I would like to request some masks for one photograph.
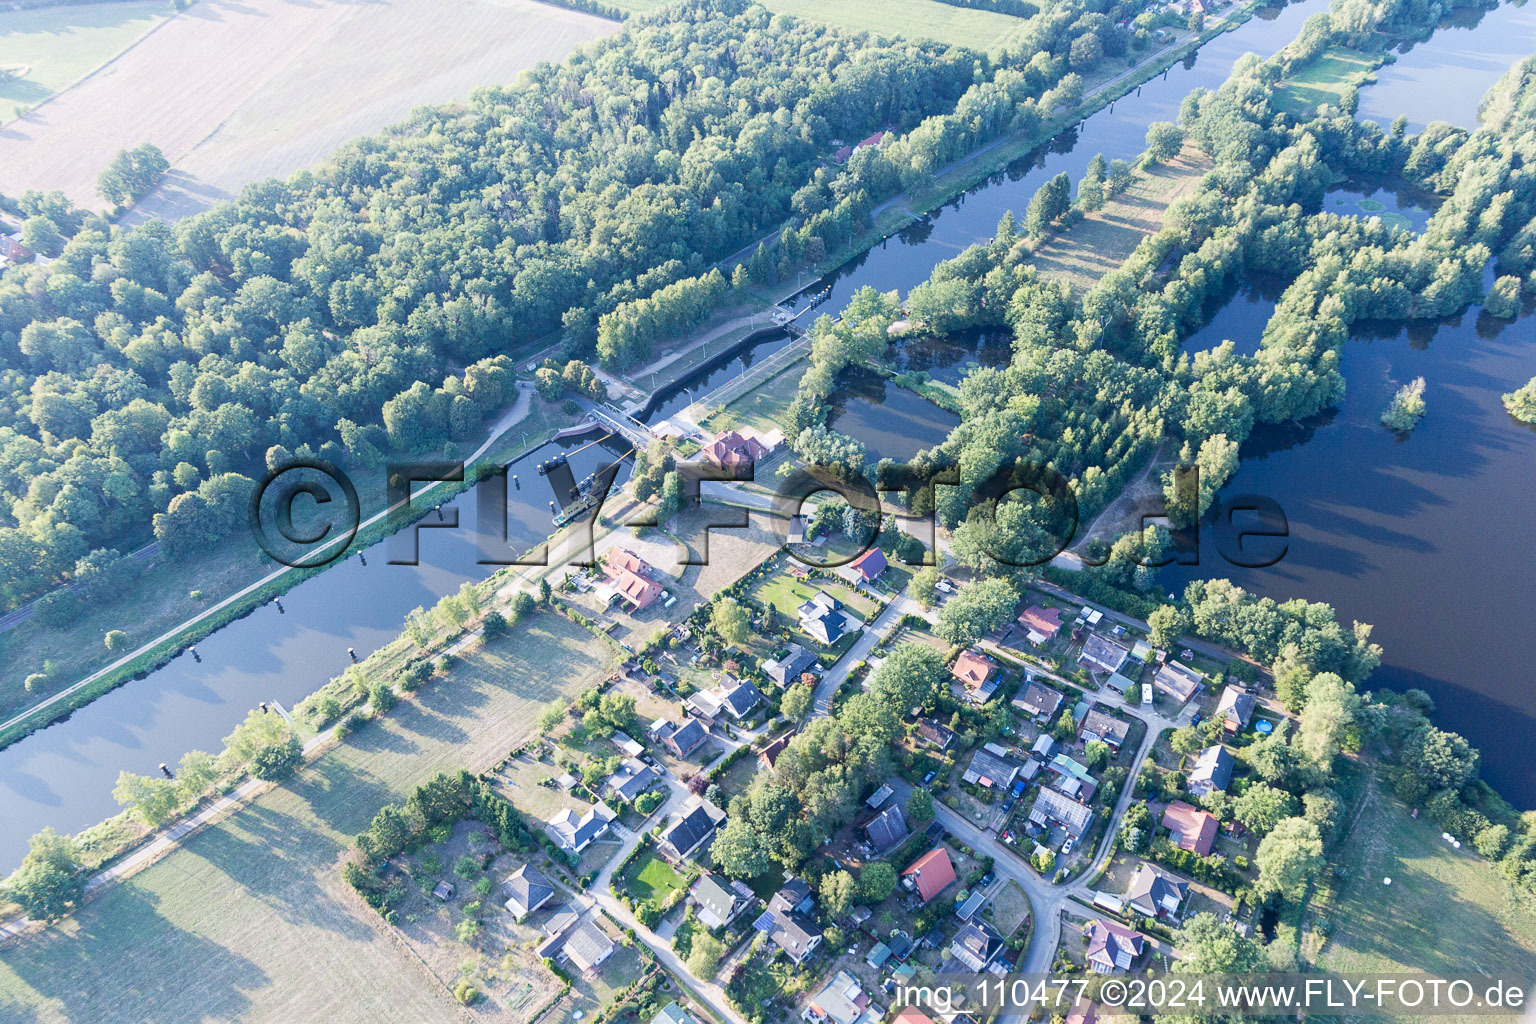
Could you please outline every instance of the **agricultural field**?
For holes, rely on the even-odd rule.
[[[1067,280],[1078,294],[1084,293],[1109,272],[1119,268],[1144,238],[1161,229],[1167,206],[1193,191],[1202,176],[1212,167],[1210,160],[1188,145],[1174,161],[1139,172],[1131,184],[1099,210],[1086,215],[1082,220],[1051,238],[1036,252],[1031,261],[1043,274]]]
[[[282,0],[200,0],[114,61],[10,126],[0,138],[0,191],[15,194],[26,188],[59,188],[80,206],[101,208],[94,180],[115,151],[147,142],[157,145],[174,166],[164,183],[136,207],[135,217],[180,218],[234,194],[246,183],[316,165],[342,144],[401,120],[417,105],[464,100],[475,87],[506,81],[540,60],[560,61],[575,45],[616,31],[617,23],[529,0],[391,0],[363,5],[334,0],[299,3]]]
[[[1374,972],[1449,972],[1469,970],[1536,975],[1536,907],[1504,877],[1496,865],[1474,853],[1468,844],[1456,851],[1441,838],[1438,827],[1425,816],[1414,820],[1406,807],[1377,783],[1364,797],[1362,807],[1330,862],[1348,867],[1348,877],[1335,881],[1333,890],[1309,905],[1310,936],[1301,949],[1323,970]],[[1318,953],[1311,953],[1323,918],[1333,927]]]
[[[170,0],[129,0],[125,2],[57,6],[0,13],[0,75],[10,70],[12,74],[0,80],[0,125],[10,121],[20,110],[37,106],[119,55],[171,15]]]
[[[958,7],[933,0],[845,0],[837,3],[819,3],[814,0],[760,0],[772,12],[828,23],[856,31],[866,31],[882,35],[932,39],[944,43],[981,49],[1003,45],[1022,33],[1028,21],[1010,15]],[[666,0],[612,0],[613,4],[626,12],[639,13],[661,7]]]
[[[1378,59],[1335,46],[1323,51],[1282,82],[1276,91],[1276,103],[1280,108],[1297,117],[1313,117],[1318,105],[1325,103],[1337,105],[1345,88],[1372,80]]]
[[[381,918],[351,892],[337,863],[382,804],[400,799],[439,770],[484,770],[532,733],[538,709],[559,695],[570,696],[599,680],[611,660],[608,646],[562,618],[543,614],[487,648],[466,658],[377,723],[368,724],[287,783],[188,840],[184,847],[128,881],[112,886],[64,925],[9,947],[0,965],[0,1019],[43,1022],[99,1020],[109,1015],[166,1022],[207,1020],[359,1022],[444,1019],[453,1011],[450,997],[392,940]]]

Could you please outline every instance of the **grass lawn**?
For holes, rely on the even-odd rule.
[[[797,579],[785,571],[767,577],[751,589],[749,597],[764,605],[771,604],[781,616],[791,622],[796,621],[796,610],[801,603],[810,599],[823,589],[843,603],[845,610],[853,612],[860,620],[867,620],[876,608],[875,601],[836,581],[824,579]]]
[[[1330,862],[1348,868],[1348,878],[1334,883],[1336,888],[1311,902],[1309,924],[1314,927],[1319,917],[1328,917],[1334,929],[1314,959],[1320,968],[1334,971],[1391,972],[1412,971],[1449,972],[1470,970],[1536,976],[1536,909],[1512,901],[1512,888],[1495,864],[1480,857],[1467,846],[1457,852],[1440,838],[1440,829],[1423,815],[1418,820],[1378,782],[1364,797],[1363,805]]]
[[[813,0],[764,0],[764,6],[774,13],[790,15],[831,24],[857,31],[867,31],[889,37],[897,35],[935,40],[952,45],[961,45],[983,50],[1006,43],[1014,36],[1021,35],[1029,22],[1011,15],[952,6],[933,0],[843,0],[834,4],[818,3]],[[666,0],[613,0],[615,6],[632,13],[649,11],[661,6]]]
[[[1005,938],[1011,935],[1029,918],[1030,906],[1027,896],[1023,890],[1016,882],[1008,881],[994,896],[989,906],[992,924]]]
[[[1282,82],[1276,91],[1275,100],[1280,109],[1297,117],[1311,117],[1319,104],[1326,103],[1337,105],[1344,89],[1351,84],[1357,85],[1370,79],[1379,61],[1375,58],[1334,45],[1323,51]]]
[[[783,421],[783,415],[794,398],[808,364],[802,360],[791,364],[788,368],[728,405],[727,411],[735,426],[764,431],[778,427]],[[710,429],[715,429],[711,419],[708,423]]]
[[[289,782],[188,841],[185,847],[125,883],[115,884],[60,927],[9,946],[0,962],[0,1019],[44,1022],[128,1020],[357,1021],[446,1019],[453,1011],[447,996],[402,954],[379,917],[358,900],[340,876],[338,863],[381,804],[399,799],[440,770],[485,770],[531,733],[539,708],[558,695],[571,696],[597,681],[614,660],[607,645],[562,618],[544,614],[457,665],[379,722],[367,725]]]
[[[653,850],[636,859],[626,872],[623,886],[639,901],[653,901],[658,905],[665,903],[669,895],[685,886],[685,879]]]
[[[1042,273],[1067,280],[1080,295],[1110,271],[1119,268],[1144,238],[1161,229],[1168,204],[1191,192],[1213,164],[1191,145],[1175,160],[1137,173],[1131,184],[1099,210],[1086,215],[1083,220],[1050,239],[1031,260]]]
[[[128,2],[70,5],[23,10],[10,10],[0,15],[0,67],[23,65],[27,71],[0,83],[0,124],[14,117],[16,105],[35,106],[107,62],[173,13],[169,0],[132,0]]]

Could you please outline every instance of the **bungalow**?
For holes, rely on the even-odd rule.
[[[1008,758],[1006,749],[994,743],[988,743],[975,752],[969,765],[962,776],[963,783],[979,785],[984,788],[996,788],[1005,789],[1011,785],[1019,771],[1019,766]]]
[[[888,567],[888,562],[883,552],[878,548],[871,548],[846,566],[843,575],[856,582],[867,583],[879,577]]]
[[[700,1024],[698,1018],[681,1006],[678,1002],[674,1001],[656,1014],[651,1020],[651,1024]]]
[[[993,927],[985,922],[972,921],[962,926],[956,933],[949,948],[950,953],[968,972],[977,973],[983,972],[1005,945],[1005,940]]]
[[[1088,635],[1078,660],[1079,665],[1089,670],[1107,676],[1119,671],[1129,656],[1129,649],[1095,632]]]
[[[615,944],[601,928],[589,920],[577,925],[566,938],[563,947],[563,952],[568,961],[584,972],[593,971],[610,957],[615,949]]]
[[[1041,789],[1027,818],[1031,823],[1043,826],[1059,826],[1075,839],[1080,838],[1088,831],[1094,818],[1094,812],[1085,805],[1077,802],[1064,794],[1051,789]]]
[[[635,758],[626,758],[621,764],[619,769],[604,781],[604,790],[610,795],[632,804],[637,798],[660,782],[660,775],[654,769]]]
[[[1207,748],[1200,753],[1188,777],[1188,790],[1197,796],[1202,796],[1215,790],[1225,791],[1230,783],[1234,767],[1234,759],[1230,752],[1223,746],[1219,744]]]
[[[1031,605],[1018,617],[1017,622],[1025,630],[1027,638],[1032,645],[1038,647],[1054,639],[1063,627],[1060,608],[1047,608],[1037,605]]]
[[[1124,895],[1125,904],[1147,917],[1165,918],[1177,918],[1179,908],[1188,895],[1189,883],[1147,862],[1141,862]]]
[[[940,846],[918,858],[902,872],[903,884],[917,893],[923,903],[928,903],[956,879],[954,868],[944,847]]]
[[[1105,743],[1117,755],[1128,735],[1131,723],[1100,711],[1097,707],[1091,709],[1084,715],[1079,727],[1079,736],[1085,745],[1095,740]]]
[[[689,718],[662,737],[663,744],[677,757],[686,758],[706,740],[707,732],[697,719]]]
[[[1256,705],[1255,698],[1237,687],[1228,685],[1224,688],[1214,713],[1215,717],[1222,719],[1224,731],[1229,735],[1237,735],[1248,727]]]
[[[895,802],[879,813],[863,827],[870,846],[878,856],[890,852],[910,833],[899,803]]]
[[[822,1024],[861,1024],[866,1021],[879,1020],[884,1011],[872,1012],[869,995],[865,993],[857,979],[846,970],[841,970],[811,999],[802,1015],[804,1019]]]
[[[817,657],[798,644],[791,644],[787,653],[779,659],[771,659],[763,661],[761,666],[765,674],[774,682],[781,687],[802,681],[802,676],[811,672]]]
[[[709,461],[722,468],[750,467],[770,452],[755,436],[746,436],[734,430],[728,430],[720,433],[704,447],[704,452]]]
[[[1219,819],[1208,812],[1182,801],[1173,801],[1168,805],[1161,819],[1162,826],[1169,829],[1172,842],[1180,848],[1202,856],[1210,854],[1219,825]]]
[[[974,648],[969,648],[959,655],[951,667],[951,674],[963,684],[967,690],[978,696],[980,691],[996,670],[996,665],[988,656]]]
[[[779,946],[793,963],[800,964],[815,950],[822,940],[822,934],[810,916],[814,906],[809,887],[804,881],[789,876],[770,900],[767,908],[753,924],[754,929],[765,933],[773,943]]]
[[[1113,921],[1095,919],[1086,925],[1085,932],[1088,964],[1093,971],[1103,974],[1119,973],[1129,970],[1144,951],[1146,941],[1142,935]]]
[[[797,615],[801,629],[823,646],[833,646],[849,629],[849,621],[842,611],[842,603],[823,590],[797,607]]]
[[[1055,716],[1064,699],[1063,693],[1032,678],[1012,701],[1013,705],[1036,720],[1048,720]]]
[[[979,887],[971,891],[971,892],[964,902],[957,906],[955,912],[956,916],[964,922],[969,922],[987,901],[988,893],[983,889]]]
[[[948,749],[955,739],[955,733],[946,726],[931,719],[924,718],[918,724],[916,732],[921,742],[942,752]]]
[[[548,902],[555,894],[554,886],[533,867],[525,864],[501,883],[501,892],[507,897],[503,904],[518,922]]]
[[[1188,701],[1201,687],[1204,677],[1197,671],[1177,661],[1170,660],[1156,674],[1153,681],[1154,689],[1168,696],[1180,704]]]
[[[598,802],[584,814],[578,815],[573,809],[567,808],[559,812],[546,823],[546,832],[556,843],[569,852],[579,854],[596,839],[606,833],[618,815],[604,803]]]
[[[751,890],[738,880],[727,881],[714,873],[704,873],[690,890],[690,896],[698,906],[697,917],[707,928],[713,929],[728,924],[756,899]]]
[[[688,812],[679,812],[658,841],[658,848],[664,857],[674,862],[685,860],[701,850],[713,836],[726,817],[725,812],[709,802],[702,800]]]

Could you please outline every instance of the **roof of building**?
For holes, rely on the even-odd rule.
[[[732,715],[738,719],[747,715],[761,703],[763,694],[749,681],[741,681],[732,686],[728,686],[720,696],[721,702]]]
[[[970,921],[957,930],[950,944],[950,951],[964,964],[973,971],[981,971],[994,958],[1004,945],[1004,938],[986,922]]]
[[[877,577],[887,569],[888,563],[884,553],[878,548],[871,548],[850,563],[849,568],[865,580],[871,580]]]
[[[875,790],[865,802],[866,806],[872,809],[878,809],[885,801],[891,797],[894,791],[889,783],[883,783]]]
[[[654,769],[635,758],[631,757],[624,760],[617,771],[606,779],[604,785],[607,790],[630,802],[634,800],[659,781],[661,777]]]
[[[869,1007],[869,998],[857,980],[847,970],[840,970],[811,1000],[812,1005],[833,1024],[854,1024]]]
[[[1237,687],[1229,685],[1223,689],[1214,714],[1226,720],[1231,728],[1240,731],[1248,726],[1256,705],[1256,698]]]
[[[680,856],[687,857],[707,839],[724,819],[724,815],[706,801],[702,801],[685,813],[681,813],[662,835],[661,842],[669,846]]]
[[[1006,756],[1002,748],[989,743],[975,751],[962,777],[965,782],[983,785],[1005,787],[1011,784],[1019,770],[1018,765]]]
[[[656,1014],[652,1019],[651,1024],[700,1024],[698,1018],[681,1006],[678,1002],[674,1001]]]
[[[507,897],[505,906],[520,918],[540,906],[554,895],[555,890],[552,884],[536,869],[526,863],[502,882],[501,889]]]
[[[616,591],[637,610],[647,607],[660,596],[662,589],[658,583],[629,570],[623,570],[614,578],[613,585]]]
[[[563,948],[570,960],[583,970],[589,970],[599,965],[611,955],[615,947],[613,942],[601,928],[588,921],[584,920],[574,928],[566,938]]]
[[[1145,940],[1142,935],[1113,921],[1097,919],[1089,923],[1087,931],[1087,955],[1089,960],[1098,962],[1117,970],[1126,970],[1143,951]]]
[[[1154,677],[1154,688],[1167,694],[1180,702],[1187,701],[1201,686],[1203,677],[1199,672],[1177,661],[1169,661],[1161,667]]]
[[[927,744],[938,747],[941,751],[948,748],[955,738],[955,733],[946,726],[931,719],[924,718],[919,722],[916,730],[919,738]]]
[[[960,680],[967,688],[976,689],[989,678],[996,667],[992,660],[983,653],[973,648],[968,648],[957,657],[951,668],[951,674]]]
[[[1100,739],[1112,746],[1117,748],[1125,742],[1130,729],[1130,723],[1101,711],[1096,707],[1088,711],[1079,726],[1080,734],[1086,738],[1091,735]]]
[[[1225,791],[1230,783],[1235,763],[1232,755],[1221,743],[1202,750],[1188,774],[1188,782],[1191,786],[1198,784]]]
[[[706,871],[693,886],[691,893],[703,910],[707,910],[717,922],[723,924],[731,918],[743,900],[741,893],[736,887],[718,875]]]
[[[812,919],[805,914],[790,907],[781,899],[782,889],[770,902],[769,906],[754,922],[754,929],[766,933],[771,941],[782,948],[795,960],[801,960],[821,938],[821,932]]]
[[[707,734],[702,725],[695,719],[689,718],[664,738],[665,742],[675,750],[681,756],[685,756],[704,741]]]
[[[962,921],[969,921],[987,900],[987,894],[983,889],[978,888],[969,894],[965,901],[957,907],[955,913]]]
[[[1059,775],[1076,778],[1085,781],[1092,781],[1092,776],[1087,767],[1065,754],[1058,753],[1051,758],[1048,767],[1051,771]]]
[[[1056,749],[1057,744],[1053,736],[1049,733],[1042,732],[1036,739],[1031,749],[1031,753],[1042,759],[1051,757]]]
[[[1202,856],[1210,854],[1220,822],[1215,816],[1184,801],[1174,801],[1167,806],[1160,823],[1172,832],[1174,843],[1181,848]]]
[[[1048,608],[1038,605],[1030,605],[1018,617],[1017,622],[1026,629],[1039,634],[1047,640],[1053,638],[1062,627],[1061,609],[1053,607]]]
[[[1126,904],[1133,906],[1149,916],[1155,916],[1160,913],[1173,913],[1188,894],[1189,883],[1144,860],[1139,866],[1124,894]]]
[[[954,869],[946,850],[942,845],[918,858],[902,872],[903,876],[912,878],[917,891],[924,902],[931,900],[956,879]]]
[[[571,808],[564,808],[546,823],[562,844],[571,849],[580,848],[603,832],[618,815],[604,803],[600,802],[581,815]]]
[[[841,610],[841,603],[823,590],[797,608],[797,614],[802,629],[826,645],[834,644],[847,630],[847,619]]]
[[[1094,631],[1086,639],[1078,661],[1088,668],[1108,674],[1118,671],[1129,656],[1128,649]]]
[[[864,826],[871,845],[878,853],[882,854],[894,848],[910,833],[899,803],[893,803]]]
[[[709,444],[706,450],[712,460],[721,465],[728,465],[754,462],[768,453],[768,449],[753,436],[748,436],[734,430],[720,432]]]
[[[611,571],[617,574],[626,571],[642,575],[649,573],[652,569],[647,562],[632,550],[616,546],[607,552],[606,561]]]
[[[1013,703],[1031,714],[1050,716],[1056,714],[1065,696],[1058,690],[1032,679],[1014,698]]]
[[[1028,817],[1030,821],[1038,824],[1057,823],[1073,836],[1081,836],[1087,831],[1094,817],[1093,811],[1086,806],[1055,790],[1044,788],[1039,791]]]
[[[771,770],[779,756],[788,745],[794,734],[793,729],[771,740],[759,753],[760,758]]]
[[[816,656],[798,644],[791,644],[787,653],[782,658],[765,660],[762,664],[763,672],[780,685],[787,685],[796,681],[816,663]]]
[[[623,752],[630,757],[639,758],[644,752],[644,746],[623,731],[615,730],[610,737],[610,741]]]

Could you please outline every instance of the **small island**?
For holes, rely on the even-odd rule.
[[[1513,392],[1503,395],[1502,400],[1507,411],[1515,418],[1529,424],[1536,424],[1536,377],[1534,377],[1522,387]]]
[[[1423,398],[1423,394],[1426,384],[1425,379],[1421,376],[1406,384],[1397,391],[1388,407],[1382,412],[1380,420],[1383,425],[1395,431],[1405,432],[1413,429],[1419,423],[1426,411],[1426,404]]]

